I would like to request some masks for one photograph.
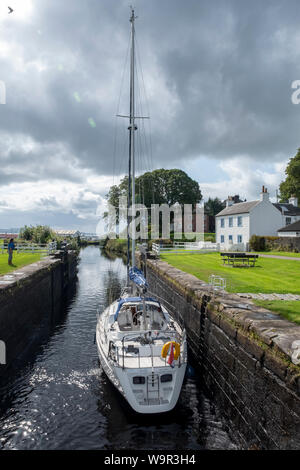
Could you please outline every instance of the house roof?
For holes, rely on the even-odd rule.
[[[0,233],[0,237],[1,239],[12,238],[17,238],[19,237],[19,233]]]
[[[300,220],[297,221],[282,228],[277,231],[279,232],[297,232],[299,231],[300,233]]]
[[[295,216],[299,215],[300,217],[300,207],[294,206],[293,204],[287,203],[273,203],[274,206],[281,212],[282,212],[282,209],[285,216]]]
[[[255,200],[257,201],[243,202],[239,203],[235,203],[225,208],[216,215],[217,217],[220,216],[231,215],[243,213],[249,213],[251,209],[261,202],[260,200]],[[273,206],[286,216],[300,216],[300,207],[295,206],[289,203],[273,203]]]
[[[216,216],[234,215],[235,214],[246,213],[250,212],[251,209],[261,202],[260,200],[256,200],[256,201],[237,203],[227,207],[217,214]]]

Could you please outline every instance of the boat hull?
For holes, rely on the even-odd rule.
[[[124,398],[134,411],[141,414],[155,414],[164,413],[172,410],[176,405],[178,401],[184,380],[186,369],[186,362],[180,365],[176,365],[172,368],[169,366],[158,368],[128,368],[116,367],[106,356],[101,346],[100,340],[97,336],[97,346],[99,359],[104,372],[110,381]],[[145,393],[140,393],[139,388],[133,388],[132,381],[134,376],[145,377],[147,384],[147,396],[145,399]],[[168,383],[164,385],[160,383],[162,376],[170,375],[172,373],[172,387],[169,386]],[[164,388],[168,390],[172,388],[172,392],[167,391],[168,398],[164,397]]]

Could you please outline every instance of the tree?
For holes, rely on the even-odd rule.
[[[287,200],[294,194],[300,200],[300,147],[295,157],[291,158],[287,166],[285,171],[286,175],[286,179],[280,184],[280,192],[281,202],[285,202]]]
[[[202,196],[198,182],[189,177],[184,171],[176,169],[171,170],[165,170],[164,176],[165,180],[165,196],[167,204],[172,205],[176,203],[181,205],[188,204],[195,204],[201,202]]]
[[[45,244],[55,237],[55,233],[51,230],[49,226],[46,226],[38,225],[35,227],[31,226],[29,227],[25,225],[25,227],[20,229],[20,238],[22,238],[29,241],[33,241],[35,243]]]
[[[121,215],[119,209],[119,201],[121,197],[121,196],[125,196],[127,195],[128,185],[128,178],[126,175],[121,181],[120,185],[115,185],[111,186],[107,195],[106,196],[107,199],[109,204],[115,208],[116,214],[116,222],[117,226],[119,226]],[[107,217],[108,219],[109,212],[105,211],[103,215],[104,219],[108,220]],[[125,214],[123,214],[124,218]],[[117,227],[117,231],[119,230]],[[110,229],[109,227],[106,228]],[[110,228],[114,229],[113,227]]]
[[[34,227],[30,226],[29,228],[26,224],[24,227],[20,229],[20,233],[19,234],[20,238],[21,238],[27,241],[30,240],[32,240],[33,237]]]
[[[219,212],[225,208],[225,204],[218,198],[213,198],[215,199],[209,198],[207,202],[205,202],[204,207],[205,214],[212,216],[214,216],[219,213]]]
[[[184,171],[177,169],[159,169],[151,172],[147,172],[135,179],[135,187],[136,193],[135,202],[143,204],[148,208],[153,204],[165,204],[172,205],[177,203],[183,206],[185,204],[195,204],[200,202],[202,198],[201,190],[198,183],[187,175]],[[128,178],[127,176],[121,180],[120,185],[111,187],[107,196],[108,202],[112,205],[117,208],[119,197],[123,195],[127,196],[128,184]]]
[[[109,190],[108,194],[106,196],[108,200],[108,201],[113,207],[117,208],[119,204],[119,199],[121,195],[121,190],[119,186],[115,185],[113,185]]]
[[[34,242],[44,244],[51,240],[54,236],[54,234],[50,228],[51,227],[47,226],[37,225],[35,228],[33,239]]]
[[[187,175],[184,171],[177,169],[158,169],[151,172],[147,172],[135,178],[135,203],[144,205],[147,209],[151,209],[151,204],[166,204],[170,206],[178,204],[183,208],[184,203],[194,205],[200,202],[202,198],[201,190],[198,183]],[[118,210],[119,204],[119,197],[128,195],[128,176],[125,176],[118,186],[112,186],[106,196],[109,204],[116,208],[116,213],[117,233],[121,215]],[[172,211],[170,215],[170,222],[174,222],[174,212]],[[102,216],[107,219],[109,213],[105,212]],[[148,210],[148,220],[150,223],[150,210]],[[126,218],[126,211],[123,211],[123,219]],[[160,213],[160,224],[162,219],[162,213]],[[115,227],[111,227],[113,231]],[[132,205],[130,200],[129,205]]]

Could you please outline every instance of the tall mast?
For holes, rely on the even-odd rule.
[[[134,134],[137,127],[135,124],[135,30],[134,25],[135,17],[134,10],[135,9],[131,8],[131,15],[130,19],[131,25],[131,52],[130,75],[130,113],[129,136],[129,184],[132,188],[131,195],[132,196],[131,201],[132,209],[134,209],[135,201],[135,136]],[[132,215],[131,222],[132,226],[131,249],[132,260],[131,261],[132,267],[136,266],[135,265],[135,241],[134,237],[135,233],[134,218]],[[130,204],[130,193],[128,194],[129,199],[128,204]],[[129,238],[128,240],[128,248],[129,246]],[[128,237],[130,236],[128,231]]]
[[[130,116],[117,114],[118,117],[129,118],[129,150],[128,173],[128,193],[127,216],[127,280],[129,285],[130,246],[130,238],[129,227],[131,222],[132,227],[131,248],[131,262],[133,268],[135,265],[135,217],[130,215],[129,208],[131,204],[132,213],[135,213],[134,209],[135,207],[135,135],[134,133],[137,128],[135,121],[137,119],[149,119],[149,116],[135,116],[135,31],[134,24],[136,17],[134,13],[134,10],[131,6],[131,15],[130,19],[131,25],[131,47],[130,70]]]

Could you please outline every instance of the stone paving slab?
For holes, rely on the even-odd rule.
[[[292,327],[283,332],[279,332],[277,336],[273,338],[273,341],[279,349],[283,351],[290,356],[293,363],[299,366],[300,362],[300,326],[298,330]]]
[[[35,263],[24,266],[16,271],[12,271],[11,273],[0,276],[0,293],[5,291],[5,289],[9,288],[13,285],[19,281],[22,281],[28,277],[32,274],[40,270],[48,267],[54,264],[60,263],[61,260],[50,257],[46,257],[41,260]]]

